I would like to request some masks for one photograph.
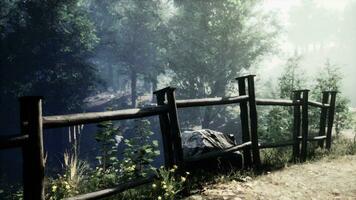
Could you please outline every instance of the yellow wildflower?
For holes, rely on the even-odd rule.
[[[55,192],[57,190],[57,186],[55,185],[53,185],[52,188],[52,192]]]
[[[181,179],[182,182],[185,182],[186,180],[186,178],[182,176]]]

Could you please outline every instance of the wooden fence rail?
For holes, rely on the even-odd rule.
[[[293,156],[294,160],[306,161],[308,142],[317,141],[320,147],[324,147],[324,141],[328,150],[331,146],[331,138],[335,111],[336,91],[324,91],[321,103],[309,100],[309,90],[302,90],[294,91],[293,99],[289,100],[263,99],[255,99],[254,74],[237,78],[239,95],[235,97],[222,97],[198,99],[175,100],[175,88],[169,87],[154,92],[157,98],[157,106],[112,111],[50,116],[42,116],[42,97],[20,97],[20,117],[21,135],[0,137],[0,150],[21,147],[23,154],[23,183],[25,200],[44,200],[44,162],[43,129],[53,128],[92,123],[97,123],[110,120],[123,120],[154,116],[159,116],[164,153],[165,167],[171,167],[177,165],[184,167],[185,163],[221,156],[228,153],[242,150],[245,166],[258,168],[260,164],[260,149],[293,146]],[[210,152],[198,157],[183,158],[183,154],[177,109],[191,107],[221,105],[226,104],[239,104],[242,135],[242,144],[220,151]],[[270,144],[259,142],[258,135],[257,106],[289,106],[293,108],[293,136],[291,141]],[[69,198],[67,200],[82,199],[99,199],[110,196],[134,187],[151,182],[156,176],[120,184],[116,187]],[[321,108],[319,136],[309,137],[308,106]]]
[[[74,125],[86,124],[91,123],[97,123],[105,121],[113,120],[117,120],[132,119],[145,117],[152,116],[167,112],[169,108],[165,105],[160,106],[143,108],[139,108],[120,110],[115,111],[95,112],[77,114],[65,115],[49,116],[43,117],[43,124],[44,128],[51,128],[64,127]]]
[[[0,139],[0,151],[1,149],[5,149],[21,147],[27,143],[29,138],[29,135],[10,135],[8,136],[1,136]]]

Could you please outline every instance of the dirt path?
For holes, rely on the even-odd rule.
[[[196,195],[188,198],[189,200],[212,199],[224,199],[229,200],[246,199],[256,200],[254,199],[289,200],[300,199],[304,200],[311,199],[319,199],[323,200],[332,199],[356,199],[356,156],[346,156],[332,160],[324,159],[316,162],[290,166],[282,170],[266,174],[246,182],[236,182],[234,181],[222,184],[218,184],[210,186],[200,195]]]

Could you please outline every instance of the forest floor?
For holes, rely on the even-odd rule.
[[[253,200],[258,199],[285,200],[300,199],[307,200],[320,199],[324,200],[333,199],[356,199],[356,155],[351,156],[344,156],[332,159],[326,157],[318,161],[304,163],[304,164],[293,165],[274,172],[268,172],[263,175],[253,178],[249,178],[244,182],[232,181],[206,186],[201,193],[187,198],[187,200],[210,200],[217,199],[236,200],[240,199]]]

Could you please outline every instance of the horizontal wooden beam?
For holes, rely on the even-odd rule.
[[[132,181],[128,181],[117,186],[118,187],[106,189],[81,195],[76,196],[74,197],[70,197],[63,200],[93,200],[100,199],[114,195],[129,189],[146,184],[153,182],[153,181],[156,177],[156,175],[151,175],[149,177],[137,180]]]
[[[222,156],[228,153],[233,152],[244,149],[245,148],[251,146],[251,141],[244,143],[240,145],[235,146],[222,150],[209,152],[201,155],[199,156],[195,156],[187,158],[183,161],[188,162],[193,162],[210,158],[214,158],[217,157]]]
[[[288,141],[284,142],[271,144],[265,143],[260,143],[259,146],[260,149],[271,148],[281,147],[290,146],[294,145],[296,143],[293,141]]]
[[[143,108],[138,108],[119,110],[113,111],[99,112],[95,112],[76,114],[65,115],[49,116],[43,117],[43,124],[44,128],[49,128],[64,127],[74,125],[86,124],[93,123],[97,123],[110,120],[119,120],[139,118],[157,115],[167,112],[168,110],[167,106],[163,105],[164,106],[159,106]]]
[[[212,98],[194,99],[180,100],[176,100],[177,106],[177,108],[196,107],[203,106],[207,106],[220,105],[238,103],[245,102],[247,101],[249,97],[246,95],[242,95],[244,96],[232,97],[226,97],[224,98],[220,97]]]
[[[327,136],[314,136],[316,137],[311,137],[306,140],[308,141],[316,141],[325,140]],[[302,136],[300,136],[299,135],[298,140],[302,140]]]
[[[1,136],[0,139],[0,150],[3,149],[15,148],[24,146],[28,141],[29,137],[28,135],[11,135],[7,136]]]
[[[318,102],[314,101],[310,101],[307,103],[311,106],[322,108],[327,108],[331,106],[329,104],[325,104]]]
[[[275,99],[256,99],[256,105],[261,106],[290,106],[301,105],[301,102],[299,101],[295,102],[292,100]]]

